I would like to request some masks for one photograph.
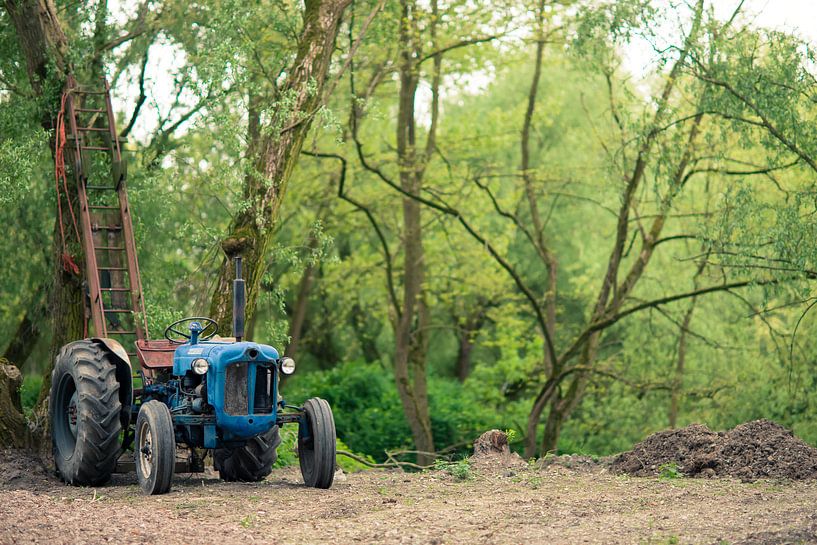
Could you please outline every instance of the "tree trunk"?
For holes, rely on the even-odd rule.
[[[424,307],[420,300],[425,271],[420,205],[415,199],[403,198],[403,229],[405,254],[402,311],[395,330],[396,341],[394,363],[396,384],[417,450],[428,452],[434,451],[425,384],[425,356],[418,330],[426,320]],[[415,194],[419,192],[414,171],[408,171],[409,166],[413,167],[413,151],[408,139],[404,135],[398,137],[398,149],[402,149],[401,156],[407,160],[401,167],[401,182],[404,189]],[[433,462],[433,457],[418,455],[418,463],[423,466]],[[400,119],[405,119],[403,108],[414,106],[401,103]],[[413,103],[413,89],[411,89]]]
[[[486,310],[484,302],[479,302],[477,307],[460,326],[457,334],[458,342],[458,351],[455,369],[456,376],[460,382],[464,382],[470,374],[471,368],[471,354],[475,343],[476,335],[482,327],[485,320],[485,316]]]
[[[535,57],[534,72],[528,94],[520,141],[520,170],[532,223],[534,230],[531,242],[546,270],[547,278],[547,285],[543,300],[544,313],[546,320],[542,334],[545,338],[553,339],[555,335],[556,321],[557,281],[558,262],[556,256],[547,243],[544,231],[545,225],[540,214],[531,162],[530,139],[542,70],[542,66],[545,46],[545,1],[540,0],[537,7],[537,40]],[[545,343],[545,358],[544,363],[547,375],[551,375],[555,370],[553,364],[557,354],[551,354],[549,343]]]
[[[382,327],[380,322],[368,320],[369,315],[365,313],[361,307],[356,302],[351,309],[350,314],[350,321],[362,353],[365,362],[376,362],[381,360],[381,355],[377,345],[377,338]]]
[[[528,415],[526,427],[525,439],[524,443],[525,447],[524,452],[525,458],[529,459],[535,457],[537,445],[537,428],[542,414],[545,408],[550,401],[554,389],[542,388],[535,399],[532,407]]]
[[[429,413],[427,393],[426,362],[427,312],[422,295],[425,272],[424,251],[422,239],[421,206],[414,198],[402,197],[404,253],[403,298],[401,312],[395,326],[395,342],[394,369],[396,385],[416,448],[420,453],[417,457],[419,465],[430,465],[433,461],[434,444]],[[417,158],[416,141],[415,100],[419,80],[418,67],[415,63],[417,48],[414,35],[416,31],[414,18],[416,7],[411,0],[403,0],[402,5],[402,14],[400,26],[401,61],[399,70],[400,80],[397,131],[397,151],[400,170],[400,185],[405,192],[418,196],[422,185],[422,167]],[[433,126],[428,137],[433,138]]]
[[[5,6],[14,25],[31,84],[36,94],[41,95],[49,89],[62,89],[60,83],[64,78],[68,43],[57,16],[57,12],[52,0],[5,0]],[[35,413],[45,425],[38,433],[47,434],[47,400],[50,389],[50,373],[53,359],[63,344],[82,337],[84,333],[84,312],[80,277],[63,267],[62,256],[64,250],[60,236],[59,218],[56,219],[54,233],[54,280],[48,298],[49,313],[53,318],[52,329],[54,333],[52,338],[49,364],[44,371],[42,387]],[[76,263],[82,263],[82,250],[67,217],[61,230],[65,232],[67,248]],[[54,113],[57,109],[59,94],[52,97],[44,97],[46,106],[40,118],[43,129],[50,130],[54,127]],[[7,417],[7,413],[0,411],[0,421]],[[46,86],[48,80],[58,84]],[[74,201],[74,208],[79,209]]]
[[[2,356],[21,370],[24,366],[35,346],[40,339],[42,331],[41,327],[42,321],[46,319],[46,307],[44,298],[38,298],[42,299],[32,307],[30,306],[26,311]],[[41,292],[42,288],[36,291]]]
[[[669,427],[674,430],[677,426],[677,421],[679,410],[680,399],[683,389],[683,383],[687,344],[687,330],[691,321],[693,310],[692,306],[686,313],[681,327],[679,335],[677,357],[673,380],[671,384],[669,414],[668,412]]]
[[[460,383],[464,382],[469,376],[471,368],[471,354],[474,344],[472,337],[469,333],[461,333],[458,339],[459,343],[456,364],[456,376]]]
[[[286,351],[286,355],[295,359],[297,354],[304,326],[309,299],[310,291],[314,280],[315,272],[315,266],[311,261],[305,268],[302,274],[296,299],[291,318],[289,333],[290,341]],[[313,234],[309,240],[308,246],[310,250],[314,250],[317,246],[317,239]]]
[[[250,207],[235,218],[227,236],[222,242],[222,248],[226,254],[219,271],[210,306],[210,316],[221,324],[227,335],[231,334],[232,299],[231,288],[234,276],[232,257],[243,256],[247,291],[246,311],[248,321],[254,315],[261,281],[267,269],[266,255],[291,173],[296,163],[313,117],[320,104],[341,17],[351,0],[306,0],[299,49],[286,81],[279,94],[288,98],[271,113],[270,124],[271,130],[263,133],[253,165],[254,169],[245,176],[244,195]]]
[[[564,420],[560,408],[562,400],[558,397],[551,402],[551,408],[546,422],[541,449],[542,456],[552,453],[556,455],[558,447],[558,443]]]
[[[541,454],[556,450],[558,446],[558,441],[563,424],[581,400],[587,381],[588,374],[587,370],[596,358],[600,333],[592,333],[585,343],[581,355],[579,365],[568,368],[549,378],[541,389],[528,416],[525,443],[525,456],[530,459],[536,455],[536,429],[546,406],[550,403],[551,407],[541,445]],[[569,375],[573,377],[567,392],[563,394],[560,386]]]
[[[666,79],[649,131],[640,146],[625,187],[622,191],[614,242],[600,290],[587,325],[595,323],[607,315],[617,313],[641,277],[653,253],[656,243],[664,225],[668,208],[662,208],[662,213],[655,219],[649,232],[644,234],[642,248],[638,257],[623,281],[619,284],[618,279],[630,230],[630,213],[637,190],[646,174],[658,132],[656,128],[664,122],[669,106],[669,100],[675,88],[689,50],[696,41],[700,30],[703,10],[703,0],[696,3],[695,14],[689,33],[686,37],[681,58],[677,59]],[[595,362],[601,331],[592,331],[576,348],[581,349],[580,368],[573,376],[568,392],[557,404],[557,410],[551,410],[548,421],[554,420],[553,425],[547,426],[542,445],[550,449],[556,448],[561,426],[581,400],[589,378],[590,368]],[[702,117],[700,113],[694,119],[688,135],[685,151],[673,174],[674,193],[670,193],[670,200],[681,188]],[[528,433],[536,428],[547,401],[545,391],[552,386],[549,379],[540,391],[528,416]],[[525,456],[532,456],[535,452],[535,437],[526,437]],[[551,374],[551,378],[561,373],[568,362],[558,361]]]
[[[531,242],[545,269],[547,280],[546,290],[541,303],[545,320],[541,333],[545,339],[543,361],[543,367],[548,380],[546,384],[561,370],[556,361],[557,355],[551,349],[556,332],[556,318],[558,263],[557,257],[546,241],[544,230],[545,226],[539,210],[534,178],[531,174],[531,165],[530,138],[541,76],[546,37],[545,18],[545,1],[539,0],[536,14],[537,36],[534,71],[528,94],[520,141],[520,170],[532,223],[534,228]],[[537,441],[536,432],[541,415],[555,390],[550,388],[550,394],[546,395],[547,387],[543,388],[535,399],[528,417],[525,440],[525,454],[528,458],[535,456]],[[552,427],[549,420],[546,428],[545,437]]]
[[[57,16],[57,11],[52,0],[5,0],[5,5],[15,28],[21,52],[25,61],[32,89],[39,95],[43,94],[45,81],[52,78],[62,79],[68,43]],[[42,121],[45,129],[53,128],[53,119],[49,116]],[[56,74],[50,71],[49,61],[55,62]]]
[[[19,389],[22,383],[22,375],[18,369],[7,360],[0,358],[0,416],[0,445],[5,448],[24,448],[29,446],[28,428],[22,410]]]
[[[697,301],[697,297],[693,297],[685,314],[680,328],[678,344],[677,358],[670,393],[670,405],[668,413],[669,427],[673,429],[677,427],[677,420],[679,412],[680,401],[683,391],[687,346],[687,341],[689,328]],[[701,259],[694,277],[693,284],[694,288],[698,290],[699,284],[699,279],[707,266],[709,251],[705,251],[707,258]]]
[[[609,296],[609,291],[605,296],[603,287],[597,306],[591,319],[591,323],[601,319],[606,315],[617,313],[640,279],[652,256],[666,220],[669,207],[667,203],[662,212],[656,217],[644,241],[637,260],[633,263],[624,280],[619,284],[614,284],[618,274],[618,264],[612,272],[613,297],[605,307],[602,298]],[[553,417],[559,420],[559,425],[553,428],[553,438],[546,434],[543,440],[543,444],[555,449],[562,423],[567,420],[582,398],[590,377],[590,369],[596,361],[602,333],[598,330],[589,336],[585,344],[579,364],[581,370],[574,374],[569,388]],[[683,185],[682,181],[687,170],[694,144],[699,133],[698,129],[702,118],[700,114],[694,118],[687,138],[685,151],[675,169],[670,186],[676,188],[670,195],[670,199],[678,192]],[[703,269],[700,266],[694,277],[696,282]]]

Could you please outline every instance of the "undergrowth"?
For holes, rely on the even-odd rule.
[[[297,449],[298,431],[298,427],[293,425],[280,427],[280,433],[282,441],[277,450],[278,454],[274,467],[280,468],[298,465]],[[347,473],[355,472],[365,470],[370,468],[364,464],[346,456],[338,455],[336,459],[338,467]],[[362,454],[353,452],[340,438],[336,438],[336,450],[343,450],[354,454],[373,463],[372,457]]]
[[[436,460],[434,464],[434,470],[443,471],[461,481],[470,480],[474,477],[472,469],[469,460],[464,458],[458,461]]]

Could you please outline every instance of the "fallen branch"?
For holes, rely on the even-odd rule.
[[[395,468],[403,470],[403,466],[415,469],[422,470],[430,469],[434,465],[424,466],[409,462],[405,462],[394,459],[391,454],[388,454],[390,462],[382,463],[375,463],[353,453],[343,450],[337,450],[337,454],[350,458],[368,467],[390,469]]]

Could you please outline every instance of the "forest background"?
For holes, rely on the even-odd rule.
[[[394,449],[457,453],[486,428],[512,430],[512,448],[530,457],[556,451],[604,455],[626,449],[649,432],[699,421],[719,430],[758,417],[775,419],[817,445],[814,285],[817,149],[814,45],[792,31],[765,28],[763,15],[739,2],[559,1],[462,0],[150,1],[136,3],[6,0],[0,21],[0,351],[24,372],[23,403],[30,426],[41,426],[50,362],[71,328],[57,299],[76,281],[57,265],[52,119],[67,66],[81,74],[106,74],[115,92],[119,131],[129,139],[129,187],[151,336],[184,315],[214,315],[229,335],[228,253],[249,255],[251,338],[283,348],[300,364],[283,389],[292,402],[317,394],[333,404],[340,438],[353,450],[380,460]],[[37,5],[51,6],[65,38],[37,73],[14,15]]]

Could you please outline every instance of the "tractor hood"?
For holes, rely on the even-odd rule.
[[[272,346],[249,342],[204,341],[192,345],[188,343],[179,346],[174,353],[174,375],[181,377],[192,371],[194,360],[203,359],[208,362],[205,374],[207,404],[212,407],[215,418],[215,424],[204,425],[204,447],[215,448],[219,439],[226,442],[240,442],[268,431],[274,426],[277,418],[279,353]]]
[[[232,363],[241,362],[276,363],[279,358],[279,352],[271,346],[250,342],[227,342],[203,341],[193,345],[187,343],[179,346],[175,351],[174,358],[173,374],[177,376],[183,376],[190,370],[194,360],[200,358],[206,359],[211,366],[222,368]]]

